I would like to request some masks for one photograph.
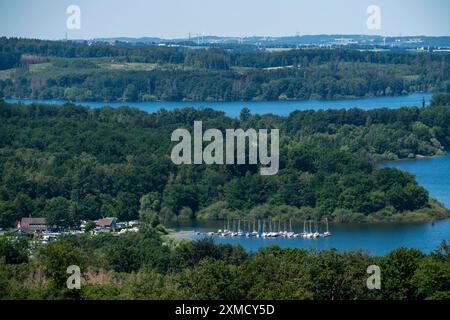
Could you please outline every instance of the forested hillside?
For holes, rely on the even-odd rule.
[[[216,245],[210,240],[180,242],[161,238],[153,228],[144,232],[117,237],[112,235],[100,235],[93,237],[86,235],[63,237],[33,250],[33,255],[29,257],[27,240],[23,237],[13,240],[7,237],[0,237],[0,299],[95,299],[114,300],[141,299],[166,300],[188,299],[201,300],[216,299],[239,300],[243,299],[270,300],[288,299],[297,300],[420,300],[427,299],[444,300],[450,298],[450,246],[445,242],[430,254],[424,254],[416,249],[399,248],[379,258],[360,251],[308,250],[293,248],[282,249],[276,246],[269,246],[256,253],[248,253],[242,247],[226,244]],[[66,268],[67,264],[75,264],[81,267],[83,280],[80,290],[68,290],[66,286],[67,277]],[[368,290],[366,284],[368,275],[366,271],[369,265],[378,265],[382,270],[382,290]]]
[[[421,91],[450,91],[450,55],[425,53],[421,54],[404,54],[335,49],[305,49],[271,52],[266,51],[246,52],[229,51],[215,48],[203,49],[193,49],[185,47],[166,47],[147,45],[130,45],[122,43],[107,45],[20,39],[2,37],[0,41],[0,96],[7,97],[49,99],[105,101],[147,101],[152,100],[223,101],[331,99],[373,96],[389,96]]]
[[[162,110],[151,114],[125,107],[114,109],[108,107],[93,109],[68,104],[63,106],[36,105],[26,106],[0,103],[0,227],[9,227],[22,216],[44,216],[52,223],[63,226],[76,225],[80,219],[92,220],[107,216],[117,216],[121,221],[138,218],[140,201],[144,199],[150,209],[163,220],[176,218],[277,217],[298,219],[327,217],[335,221],[388,221],[429,219],[447,216],[449,211],[430,199],[426,190],[417,184],[413,175],[394,169],[380,169],[375,165],[378,160],[441,154],[450,144],[450,108],[435,106],[428,108],[379,109],[370,111],[350,110],[296,111],[287,117],[252,115],[244,108],[239,119],[228,118],[222,113],[210,109],[196,110],[188,108],[171,111]],[[280,170],[276,176],[260,176],[257,165],[174,165],[170,159],[170,151],[174,144],[169,140],[173,130],[182,127],[192,130],[193,122],[202,119],[204,128],[276,128],[280,129]]]

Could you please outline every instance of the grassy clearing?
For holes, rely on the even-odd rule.
[[[160,65],[156,63],[127,63],[129,62],[121,63],[117,63],[111,62],[113,63],[109,63],[101,64],[100,67],[106,69],[116,70],[137,71],[149,71],[153,70],[161,68],[160,67]]]

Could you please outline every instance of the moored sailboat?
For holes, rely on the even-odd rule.
[[[326,224],[326,230],[323,235],[323,237],[327,237],[331,236],[331,232],[329,231],[328,220],[329,219],[325,218]]]

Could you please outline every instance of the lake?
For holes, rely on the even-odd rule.
[[[271,244],[276,244],[282,247],[314,248],[319,249],[336,248],[341,250],[360,249],[365,250],[375,255],[382,255],[400,246],[416,248],[424,252],[429,252],[436,248],[444,239],[450,240],[450,219],[440,221],[424,223],[364,224],[330,225],[331,237],[315,239],[289,238],[256,238],[234,237],[215,237],[214,242],[221,243],[241,244],[247,250],[252,251]],[[294,110],[360,108],[365,110],[384,107],[393,109],[405,106],[421,106],[423,96],[428,106],[432,94],[422,93],[417,93],[406,96],[384,97],[344,100],[275,101],[271,102],[152,102],[108,103],[113,107],[118,107],[124,105],[135,107],[148,112],[154,112],[162,108],[169,110],[184,107],[194,107],[198,108],[207,107],[225,112],[228,116],[237,117],[243,107],[247,107],[255,114],[262,114],[271,113],[279,115],[287,115]],[[396,167],[410,172],[416,175],[417,181],[427,189],[432,197],[436,198],[450,209],[450,155],[426,159],[410,160],[383,163],[382,166]],[[208,232],[223,228],[222,222],[214,221],[190,221],[182,223],[167,225],[178,230],[194,230]],[[61,104],[65,101],[47,100],[28,100],[6,99],[7,102],[21,102],[25,104],[38,103]],[[76,104],[97,108],[106,104],[99,102],[80,102]],[[301,232],[303,226],[294,225],[294,232]],[[193,239],[204,237],[189,234],[182,235]]]
[[[224,111],[229,117],[238,117],[243,107],[248,107],[253,114],[264,114],[271,113],[283,116],[287,115],[293,111],[298,110],[340,109],[358,108],[366,110],[385,107],[392,109],[399,108],[405,106],[422,106],[422,99],[424,98],[427,106],[432,98],[432,93],[416,93],[405,96],[363,98],[357,99],[335,100],[315,100],[293,101],[274,101],[242,102],[137,102],[112,102],[108,103],[102,102],[76,102],[76,104],[83,105],[96,108],[108,105],[112,107],[119,107],[125,105],[149,112],[155,112],[163,108],[169,110],[186,107],[203,108],[207,107],[219,111]],[[54,100],[11,99],[5,99],[6,102],[13,103],[21,103],[28,104],[35,103],[62,104],[66,101]]]

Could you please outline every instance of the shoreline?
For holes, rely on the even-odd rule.
[[[268,103],[274,103],[305,102],[317,102],[321,103],[326,102],[349,101],[353,102],[356,100],[361,100],[383,98],[396,98],[407,97],[413,95],[430,95],[430,99],[434,92],[412,92],[404,95],[380,96],[376,96],[372,95],[368,96],[341,97],[333,99],[326,98],[300,99],[287,99],[265,100],[254,99],[252,100],[151,100],[133,101],[111,100],[106,101],[92,100],[77,100],[73,101],[54,98],[47,99],[31,98],[7,97],[5,96],[0,98],[9,103],[21,103],[26,104],[37,103],[48,104],[48,102],[56,102],[51,104],[57,105],[70,103],[76,105],[87,106],[92,103],[99,104],[105,104],[102,106],[111,106],[107,104],[119,104],[122,106],[130,106],[129,104],[145,103],[170,104],[170,103],[177,104],[190,104],[188,103],[197,104],[205,104],[210,103],[214,104],[227,103],[259,103],[263,104]],[[6,101],[8,100],[15,100],[14,102]],[[386,107],[376,107],[381,109]],[[413,105],[404,105],[407,107]],[[323,108],[327,110],[331,108]]]
[[[378,163],[392,162],[411,161],[415,160],[430,159],[438,157],[446,156],[450,153],[447,151],[443,154],[427,155],[416,154],[414,158],[401,158],[393,160],[382,160]]]
[[[371,95],[359,96],[345,96],[334,98],[292,99],[261,100],[260,99],[244,100],[141,100],[135,101],[113,100],[106,100],[102,101],[94,100],[77,100],[73,101],[54,98],[48,99],[29,98],[9,97],[0,97],[0,99],[7,100],[30,101],[43,100],[59,102],[63,104],[68,103],[79,105],[83,105],[83,103],[105,103],[106,107],[108,103],[119,104],[123,103],[125,107],[129,103],[203,103],[255,103],[262,102],[260,103],[281,102],[313,102],[311,101],[320,102],[324,102],[328,101],[330,102],[350,100],[350,101],[359,100],[379,98],[396,98],[405,97],[413,95],[433,95],[433,92],[422,92],[418,91],[416,92],[409,92],[405,94],[386,96],[388,95],[380,96]]]

